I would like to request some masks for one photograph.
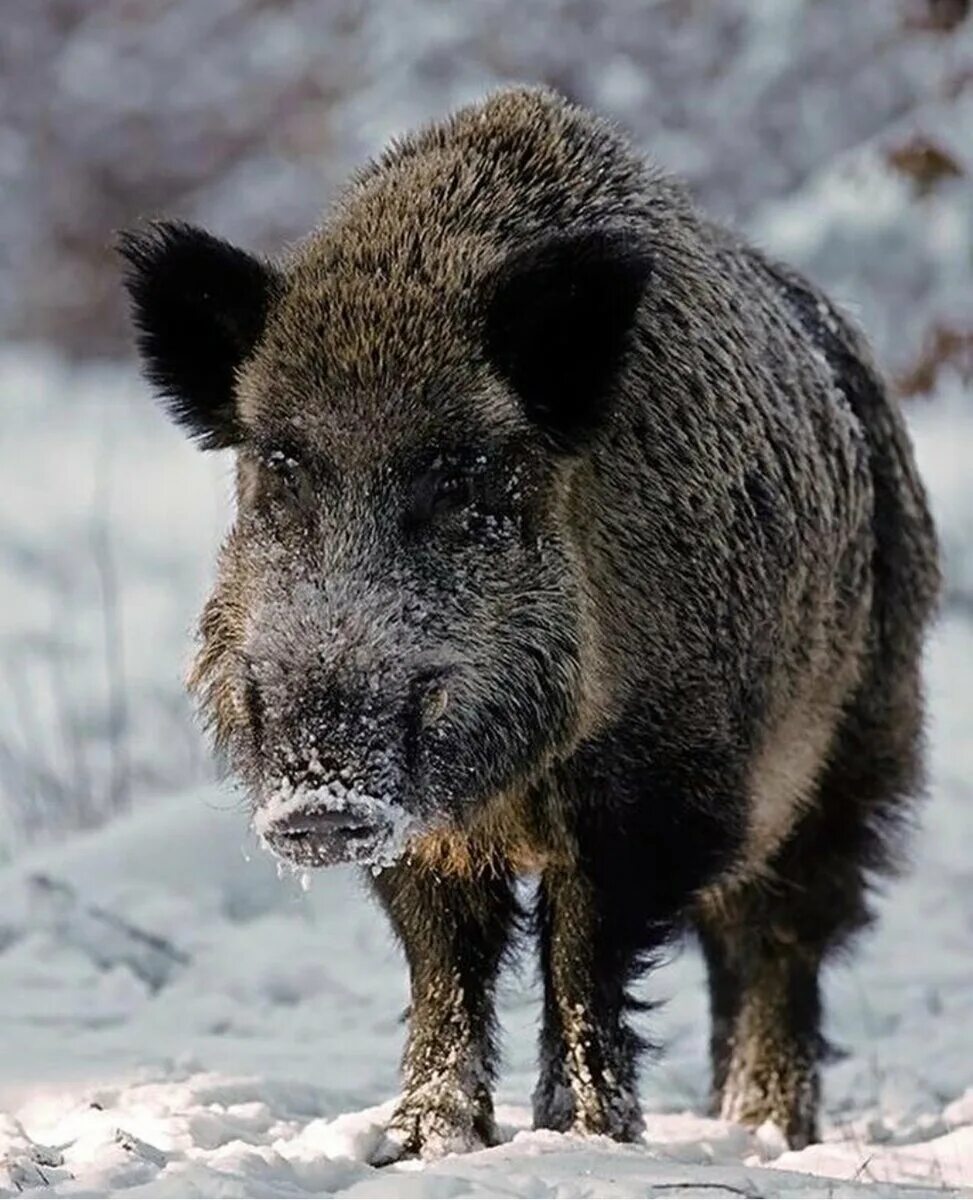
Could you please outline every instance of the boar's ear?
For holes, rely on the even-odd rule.
[[[127,265],[125,283],[130,296],[145,375],[158,391],[172,417],[208,450],[237,444],[242,438],[234,397],[236,370],[252,351],[261,334],[276,281],[274,270],[249,254],[193,226],[176,222],[155,222],[145,230],[121,233],[116,244]]]
[[[648,254],[633,235],[617,231],[594,230],[554,236],[515,253],[487,280],[485,346],[488,359],[519,395],[529,417],[541,428],[555,450],[569,453],[579,451],[608,414],[611,388],[617,377],[650,268]]]

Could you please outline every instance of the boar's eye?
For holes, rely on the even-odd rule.
[[[412,484],[407,516],[410,524],[423,524],[445,515],[463,510],[473,502],[474,496],[473,482],[469,475],[457,468],[434,465],[416,478]]]
[[[285,450],[271,449],[261,454],[260,461],[273,487],[273,493],[279,498],[290,498],[300,501],[309,500],[312,489],[308,473],[299,460]]]

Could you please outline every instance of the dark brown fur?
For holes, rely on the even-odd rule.
[[[207,445],[237,448],[239,511],[204,618],[192,686],[260,814],[286,812],[265,826],[276,849],[307,864],[379,855],[376,888],[407,951],[414,989],[405,1093],[390,1132],[390,1152],[436,1152],[492,1139],[493,985],[516,924],[515,875],[539,873],[537,925],[546,991],[536,1123],[630,1139],[640,1130],[627,985],[662,943],[689,921],[698,925],[710,970],[715,1107],[734,1120],[778,1122],[794,1146],[816,1137],[820,964],[867,920],[867,880],[895,859],[896,833],[921,782],[919,652],[938,586],[935,538],[904,428],[858,333],[810,284],[698,215],[680,186],[641,161],[612,128],[545,91],[510,90],[409,138],[360,173],[320,230],[273,267],[184,227],[163,226],[125,241],[144,354],[176,417]],[[391,806],[409,825],[389,858],[362,832]]]

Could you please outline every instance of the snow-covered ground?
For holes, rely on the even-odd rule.
[[[667,1050],[644,1074],[645,1140],[633,1148],[528,1130],[537,994],[531,957],[504,982],[502,1011],[508,1055],[497,1098],[506,1141],[482,1153],[376,1169],[367,1164],[395,1091],[406,992],[404,966],[381,917],[354,875],[341,870],[315,873],[306,892],[255,847],[236,796],[207,786],[153,800],[98,830],[22,851],[0,873],[0,1173],[0,1195],[390,1196],[909,1195],[973,1191],[973,687],[973,624],[958,601],[944,614],[929,652],[932,781],[910,876],[888,890],[880,925],[853,957],[830,972],[828,1034],[846,1055],[826,1069],[824,1142],[800,1152],[783,1152],[771,1131],[754,1134],[704,1117],[706,1002],[700,961],[691,947],[647,981],[646,993],[667,1001],[649,1020]],[[967,395],[947,385],[936,402],[914,408],[914,429],[943,526],[952,586],[968,595],[971,566],[973,416]],[[173,491],[170,534],[174,543],[190,510]],[[121,495],[119,528],[146,528]],[[133,636],[133,667],[153,649]],[[119,467],[123,480],[143,469],[124,456]],[[208,475],[195,489],[196,504],[210,486]],[[155,464],[171,462],[164,442]],[[200,520],[219,524],[213,507]],[[51,522],[38,514],[38,537]]]

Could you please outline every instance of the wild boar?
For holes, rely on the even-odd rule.
[[[413,992],[402,1094],[384,1153],[437,1155],[494,1141],[495,980],[518,929],[517,877],[537,875],[535,925],[544,984],[536,1126],[633,1139],[642,1131],[630,987],[665,944],[684,930],[698,930],[710,973],[714,1111],[746,1123],[776,1122],[794,1147],[816,1138],[822,963],[868,921],[868,882],[897,860],[898,832],[921,786],[921,645],[938,586],[936,539],[902,418],[857,330],[813,285],[699,213],[682,185],[644,161],[611,126],[544,89],[508,89],[402,140],[357,174],[320,228],[278,262],[263,261],[195,227],[163,221],[120,239],[145,371],[174,417],[203,447],[235,454],[237,509],[205,612],[191,686],[231,767],[252,797],[255,824],[276,853],[302,866],[362,863],[406,951]]]

